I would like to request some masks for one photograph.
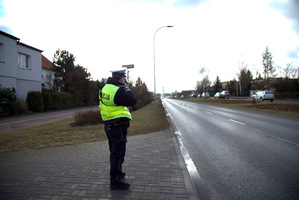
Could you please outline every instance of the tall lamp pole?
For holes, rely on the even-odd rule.
[[[160,29],[165,28],[171,28],[174,26],[163,26],[159,28],[155,31],[153,38],[153,51],[154,67],[154,101],[155,103],[154,107],[156,108],[156,77],[155,73],[156,75],[155,68],[155,38],[156,34]]]

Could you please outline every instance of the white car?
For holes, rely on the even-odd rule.
[[[217,97],[219,99],[223,96],[222,93],[218,92],[214,95],[215,100]]]
[[[271,100],[269,101],[273,102],[275,97],[273,91],[259,91],[251,97],[254,99],[257,99],[262,101],[267,100]]]
[[[221,98],[225,99],[225,98],[229,99],[230,95],[230,92],[228,91],[222,91],[220,97]]]

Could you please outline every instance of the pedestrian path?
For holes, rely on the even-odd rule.
[[[126,159],[123,166],[123,170],[127,174],[126,181],[132,185],[128,191],[111,191],[109,180],[109,153],[107,141],[87,143],[36,150],[28,150],[16,152],[8,152],[0,154],[0,199],[4,200],[17,199],[35,199],[54,200],[67,199],[71,200],[104,199],[134,199],[155,200],[161,199],[189,200],[194,200],[198,199],[192,183],[182,158],[175,135],[169,130],[135,136],[129,136],[127,146]]]

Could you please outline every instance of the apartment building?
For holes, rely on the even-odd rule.
[[[20,39],[16,37],[4,32],[0,30],[0,88],[15,88],[16,90],[17,98],[24,102],[25,102],[27,95],[28,91],[41,91],[42,87],[42,82],[41,78],[42,70],[42,50],[41,50],[20,42]]]

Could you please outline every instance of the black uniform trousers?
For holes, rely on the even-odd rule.
[[[127,130],[128,126],[121,125],[120,123],[116,124],[105,124],[105,131],[108,139],[110,154],[110,183],[112,184],[116,184],[120,182],[121,180],[120,176],[122,172],[122,165],[125,159],[126,146],[127,138]]]

